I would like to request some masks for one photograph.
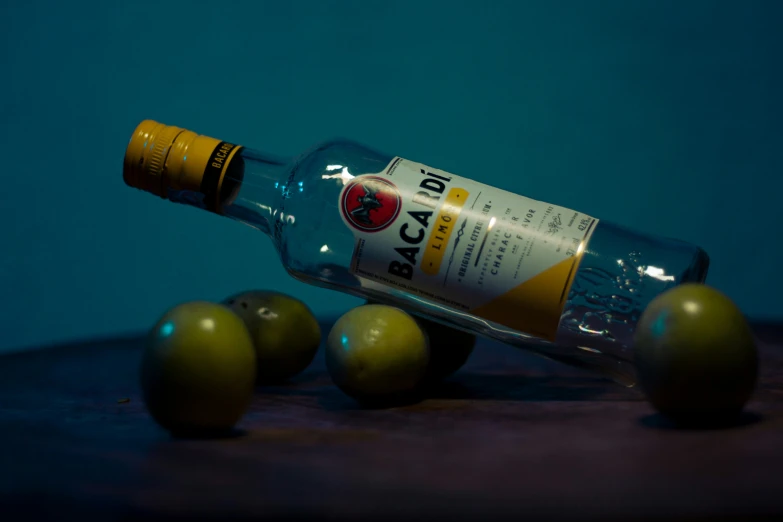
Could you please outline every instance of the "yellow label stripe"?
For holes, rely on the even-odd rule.
[[[421,268],[424,273],[430,275],[437,275],[447,248],[449,240],[463,207],[469,196],[469,192],[461,188],[452,188],[448,193],[436,219],[422,258]]]
[[[471,310],[472,314],[508,327],[551,341],[555,341],[563,305],[560,298],[560,287],[570,285],[574,273],[572,269],[577,260],[575,256],[563,260],[557,264],[484,304]]]

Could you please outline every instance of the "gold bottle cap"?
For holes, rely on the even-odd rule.
[[[162,181],[162,176],[168,154],[177,137],[184,130],[177,127],[169,126],[150,120],[144,120],[136,128],[128,144],[124,160],[123,177],[127,185],[165,197],[165,192]]]
[[[124,158],[123,177],[126,185],[166,198],[169,190],[186,190],[203,193],[210,200],[206,202],[209,207],[217,206],[218,193],[228,164],[241,147],[174,126],[167,125],[151,120],[144,120],[136,128],[128,144]]]

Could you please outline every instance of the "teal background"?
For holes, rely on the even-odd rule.
[[[273,288],[304,298],[318,314],[338,311],[356,303],[356,299],[300,284],[284,274],[269,240],[247,227],[125,187],[120,174],[124,149],[137,122],[148,117],[279,154],[292,155],[325,138],[342,136],[510,190],[575,208],[649,232],[681,238],[702,245],[712,257],[709,282],[726,292],[752,317],[774,318],[783,316],[779,273],[783,138],[783,1],[442,1],[138,1],[4,2],[0,8],[2,79],[0,83],[0,223],[0,350],[19,349],[57,341],[116,334],[147,328],[168,307],[190,299],[217,299],[246,288]]]

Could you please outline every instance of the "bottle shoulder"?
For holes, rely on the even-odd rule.
[[[382,172],[393,158],[393,156],[377,150],[357,141],[343,138],[333,138],[321,142],[311,147],[295,158],[290,165],[290,170],[297,179],[310,178],[327,180],[334,179],[344,179],[360,175]]]

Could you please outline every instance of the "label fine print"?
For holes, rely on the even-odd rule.
[[[420,296],[437,303],[543,339],[554,341],[564,305],[580,259],[598,220],[583,213],[521,196],[418,163],[396,157],[382,173],[355,176],[341,191],[339,206],[343,220],[353,232],[355,239],[351,270],[357,276]]]

